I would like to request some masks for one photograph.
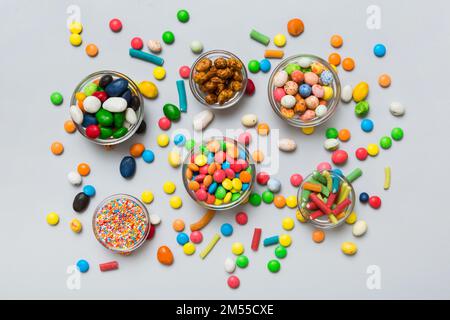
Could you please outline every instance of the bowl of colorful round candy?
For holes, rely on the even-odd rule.
[[[124,74],[114,71],[100,71],[89,75],[78,84],[72,96],[71,100],[70,115],[80,133],[86,138],[95,143],[102,145],[114,145],[122,142],[130,138],[138,129],[143,119],[144,114],[143,107],[143,100],[138,88],[137,84]]]
[[[346,177],[345,178],[340,170],[336,169],[334,170],[329,170],[315,171],[305,178],[299,188],[298,195],[298,208],[300,212],[305,219],[316,227],[323,229],[329,229],[334,228],[342,224],[354,209],[355,195],[352,185]]]
[[[339,78],[334,67],[324,60],[319,57],[308,54],[300,54],[284,59],[273,71],[270,77],[268,85],[268,97],[271,105],[276,114],[283,119],[289,124],[296,127],[314,127],[322,124],[332,117],[336,110],[341,94],[341,87]]]
[[[191,198],[205,208],[213,210],[225,210],[233,208],[247,201],[250,194],[253,188],[255,179],[255,166],[251,159],[248,149],[243,145],[235,140],[227,137],[214,137],[203,143],[196,144],[192,147],[183,164],[182,171],[182,178],[186,189]]]

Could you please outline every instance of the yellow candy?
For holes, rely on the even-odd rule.
[[[324,93],[323,98],[325,101],[329,101],[333,96],[333,91],[332,87],[328,86],[323,86]]]
[[[69,39],[70,43],[74,46],[80,46],[82,42],[82,39],[80,35],[74,33],[70,35]]]
[[[379,153],[379,149],[377,144],[369,144],[367,147],[367,151],[370,156],[375,156]]]
[[[281,34],[277,34],[277,36],[276,34],[273,40],[275,45],[279,47],[284,47],[286,43],[286,39],[285,35]]]
[[[296,212],[296,216],[297,220],[301,222],[302,223],[306,223],[306,219],[304,217],[301,213],[300,210],[297,210]]]
[[[353,99],[355,102],[359,102],[365,99],[367,96],[369,92],[369,85],[365,82],[361,82],[357,84],[353,90],[352,97],[353,95]]]
[[[343,244],[342,242],[341,248],[342,252],[347,255],[354,255],[357,251],[358,250],[356,244],[352,242],[344,242]]]
[[[175,168],[179,167],[181,163],[181,157],[179,152],[177,151],[170,151],[168,155],[168,161],[171,166]]]
[[[311,135],[313,132],[314,134],[315,128],[313,127],[304,127],[301,129],[304,134],[307,135]]]
[[[53,225],[53,226],[58,224],[59,222],[59,216],[55,212],[51,212],[46,216],[46,220],[49,225]]]
[[[187,243],[183,245],[183,250],[186,255],[193,255],[191,254],[195,253],[196,249],[195,245],[192,243],[191,242],[187,242]]]
[[[172,194],[174,193],[176,189],[176,185],[174,183],[170,181],[166,181],[163,185],[163,191],[167,194]]]
[[[83,92],[77,92],[75,96],[77,101],[84,101],[85,97],[86,99],[86,94]]]
[[[288,196],[286,199],[286,205],[290,208],[296,208],[297,206],[297,197],[295,196]]]
[[[77,233],[81,232],[82,228],[82,224],[81,223],[78,219],[75,218],[70,221],[70,227],[73,232]]]
[[[357,220],[357,214],[354,212],[352,212],[347,218],[345,221],[347,224],[354,224]]]
[[[241,180],[237,179],[239,178],[234,178],[232,181],[232,185],[234,192],[239,191],[242,189],[242,184]]]
[[[244,251],[244,247],[242,243],[238,242],[236,242],[232,244],[232,250],[231,250],[233,254],[237,255],[241,255]]]
[[[144,190],[141,195],[141,199],[144,203],[149,204],[154,200],[154,196],[152,192],[148,190]]]
[[[223,204],[223,200],[217,199],[216,197],[214,204],[214,205],[219,206],[222,204]]]
[[[316,74],[319,75],[325,70],[325,66],[322,64],[318,62],[313,62],[311,65],[311,71]]]
[[[82,32],[83,28],[82,24],[80,22],[76,21],[75,21],[70,24],[69,29],[72,34],[80,34]]]
[[[195,157],[194,162],[197,166],[204,166],[207,162],[207,158],[204,154],[200,154]]]
[[[288,231],[292,230],[294,227],[294,220],[292,218],[288,217],[287,217],[282,220],[282,228]]]
[[[164,68],[159,66],[153,69],[153,77],[154,75],[155,79],[160,80],[164,79],[166,75],[166,72]]]
[[[228,178],[224,179],[222,182],[222,186],[227,190],[231,190],[233,186],[232,185],[232,181]]]
[[[288,247],[290,246],[292,241],[291,237],[287,234],[284,234],[279,236],[279,241],[280,245],[285,246],[283,247]]]
[[[152,99],[156,98],[158,94],[158,89],[156,85],[152,82],[148,81],[141,81],[138,86],[140,91],[143,96],[147,98]]]
[[[171,197],[171,198],[169,202],[171,207],[175,209],[177,209],[181,207],[182,205],[182,201],[180,197],[178,196],[175,196]]]
[[[230,202],[232,197],[232,193],[230,192],[228,192],[225,196],[223,200],[223,203],[228,203]]]
[[[169,143],[170,140],[168,135],[166,134],[161,134],[157,136],[157,142],[160,147],[166,147]]]

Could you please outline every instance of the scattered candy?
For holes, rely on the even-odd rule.
[[[130,178],[133,176],[134,176],[136,169],[136,162],[134,158],[130,156],[125,156],[122,160],[120,164],[120,173],[125,179]]]
[[[362,192],[359,197],[360,202],[363,203],[367,203],[369,200],[369,196],[366,192]]]
[[[258,120],[257,116],[254,114],[246,114],[241,118],[241,122],[244,126],[249,127],[253,127],[257,124]]]
[[[330,42],[331,46],[335,48],[340,48],[343,44],[343,40],[342,36],[336,34],[331,37]]]
[[[199,231],[195,231],[191,233],[190,238],[191,242],[195,243],[193,244],[198,244],[202,242],[203,240],[203,236],[201,232]]]
[[[379,151],[379,149],[377,145],[375,144],[369,144],[367,147],[367,151],[369,155],[373,157],[377,155],[378,155]]]
[[[236,222],[240,225],[244,225],[247,224],[248,221],[248,217],[246,213],[244,212],[238,212],[235,217]]]
[[[243,244],[239,242],[236,242],[232,244],[232,253],[238,256],[239,255],[240,255],[244,252],[244,248]]]
[[[276,257],[280,259],[282,259],[286,257],[287,255],[287,249],[283,246],[280,245],[276,247],[274,252]]]
[[[95,44],[91,43],[87,45],[85,49],[86,54],[90,57],[96,57],[98,54],[98,48]]]
[[[160,41],[158,40],[149,40],[147,43],[147,45],[149,49],[152,53],[157,53],[157,54],[161,52],[162,50],[162,46]]]
[[[209,110],[205,110],[195,115],[193,119],[193,126],[195,131],[201,131],[205,129],[212,121],[214,118],[214,113]]]
[[[225,271],[229,273],[233,273],[234,272],[236,268],[236,264],[234,260],[231,258],[229,257],[225,259],[224,265]]]
[[[231,236],[233,232],[233,228],[231,224],[227,223],[226,223],[221,226],[220,230],[223,235],[227,237]]]
[[[325,234],[323,230],[314,230],[312,234],[312,240],[316,243],[321,243],[323,242],[325,238]]]
[[[253,29],[252,29],[250,33],[250,38],[266,46],[269,44],[270,40],[271,39],[267,36]]]
[[[373,49],[373,52],[376,57],[384,57],[386,53],[386,47],[382,44],[378,43],[380,44],[376,44]]]
[[[246,268],[248,266],[249,262],[249,261],[248,257],[244,255],[241,255],[236,258],[236,265],[240,268]]]
[[[370,206],[375,209],[376,209],[380,208],[381,204],[381,198],[377,196],[371,196],[368,201]]]
[[[264,247],[265,247],[277,244],[279,243],[279,236],[273,236],[271,237],[265,238],[263,241],[263,243]]]
[[[342,242],[341,248],[342,252],[347,255],[352,255],[356,254],[357,250],[357,245],[352,242],[344,242],[343,244]]]
[[[115,18],[110,20],[109,25],[110,28],[113,32],[117,32],[116,33],[121,31],[123,26],[122,27],[122,23],[119,19]]]
[[[189,242],[184,245],[183,246],[183,252],[187,255],[191,255],[195,253],[196,249],[195,245],[193,243]]]
[[[142,152],[142,156],[143,160],[147,163],[149,163],[153,162],[155,157],[153,151],[146,149],[148,150],[144,150],[143,154]]]
[[[333,152],[332,156],[332,160],[334,164],[338,165],[342,165],[346,163],[348,158],[348,155],[346,151],[342,150],[337,150]]]
[[[175,37],[173,33],[170,31],[166,31],[162,34],[162,38],[163,42],[170,45],[171,44],[175,41]]]
[[[342,66],[345,71],[352,71],[355,67],[355,63],[353,59],[348,57],[346,58],[344,58],[342,62]]]
[[[282,34],[278,34],[276,35],[275,35],[273,40],[275,45],[278,47],[284,47],[286,43],[286,37]]]
[[[188,79],[190,75],[190,73],[191,71],[189,66],[184,66],[180,67],[179,71],[179,75],[184,79]]]
[[[258,228],[255,228],[254,231],[252,239],[251,248],[253,251],[257,251],[258,250],[261,237],[262,229]]]
[[[157,258],[160,263],[164,265],[169,265],[173,264],[174,259],[173,254],[169,247],[165,246],[162,246],[158,248],[157,254]]]
[[[54,226],[58,224],[59,222],[59,218],[58,214],[54,212],[50,212],[46,217],[46,220],[48,224]]]
[[[345,221],[346,223],[351,225],[355,223],[357,220],[357,216],[355,212],[352,212]]]
[[[260,70],[265,73],[269,72],[271,68],[271,64],[269,60],[267,59],[262,59],[259,63]],[[252,94],[247,93],[250,95]]]
[[[399,141],[403,139],[404,133],[402,129],[398,127],[392,129],[391,134],[392,139],[396,140],[394,141]]]
[[[64,147],[62,143],[60,142],[53,142],[51,145],[51,152],[55,155],[61,155],[63,153],[64,149]]]
[[[391,138],[387,136],[383,136],[380,140],[380,144],[381,148],[385,149],[389,149],[392,145],[392,140]]]
[[[149,204],[154,200],[154,196],[152,192],[148,190],[144,190],[141,195],[141,199],[144,203]]]
[[[191,51],[195,54],[200,54],[203,50],[203,45],[200,41],[196,40],[195,40],[190,43],[190,45]]]
[[[89,263],[85,260],[82,259],[78,261],[76,265],[78,269],[81,273],[86,273],[89,269]]]
[[[363,119],[361,122],[361,129],[365,132],[371,132],[373,130],[374,126],[374,124],[372,120],[368,119]]]
[[[368,227],[366,222],[363,220],[359,220],[353,225],[352,232],[355,237],[359,237],[363,235],[367,232]]]
[[[298,18],[295,18],[288,21],[287,28],[288,32],[291,36],[296,37],[303,33],[304,29],[304,24],[302,20]]]
[[[378,79],[379,86],[380,85],[382,88],[386,88],[390,86],[391,84],[391,77],[387,74],[381,74]]]
[[[278,147],[281,151],[288,152],[292,152],[296,150],[297,146],[295,140],[287,138],[283,138],[278,141]]]
[[[215,214],[215,211],[211,210],[207,210],[207,211],[200,220],[190,225],[190,226],[191,231],[196,231],[200,230],[206,226],[211,221]]]
[[[384,184],[384,190],[388,190],[390,188],[391,178],[391,168],[389,167],[385,167],[384,171],[385,175]]]
[[[83,193],[85,193],[88,197],[92,197],[95,196],[96,192],[95,188],[91,185],[87,185],[83,187]]]
[[[403,116],[405,113],[405,107],[399,102],[393,102],[390,104],[390,108],[389,108],[392,115],[399,117],[399,116]]]
[[[182,9],[177,12],[177,18],[180,22],[185,23],[189,21],[190,17],[188,10]]]
[[[69,172],[67,176],[68,180],[71,184],[75,186],[80,185],[82,181],[82,177],[81,176],[78,172],[72,171],[70,172]]]
[[[116,261],[110,261],[112,262],[108,262],[100,264],[99,265],[100,271],[103,272],[109,271],[116,270],[119,268],[119,263]]]
[[[275,260],[270,260],[267,265],[268,270],[273,273],[276,273],[280,271],[281,265],[279,261],[274,259]]]
[[[89,175],[90,171],[90,166],[86,163],[81,163],[77,166],[77,170],[78,172],[81,176],[85,176]]]
[[[61,93],[57,92],[53,92],[50,97],[51,102],[56,106],[58,106],[62,104],[63,102],[63,97]]]
[[[355,152],[355,154],[357,159],[362,161],[364,160],[368,157],[368,153],[367,149],[360,147],[362,148],[358,148]]]
[[[187,243],[189,242],[189,237],[186,233],[182,232],[177,235],[176,240],[179,245],[183,246]]]
[[[237,289],[240,285],[240,281],[238,277],[233,275],[234,276],[230,276],[227,281],[228,286],[233,289]]]
[[[208,244],[205,248],[200,254],[200,258],[202,259],[206,258],[206,257],[211,251],[220,239],[221,238],[219,234],[215,234],[213,238]]]
[[[157,144],[161,147],[166,147],[169,143],[170,139],[168,135],[166,134],[161,134],[157,136]]]
[[[287,217],[282,220],[282,228],[285,230],[289,231],[293,229],[295,224],[293,219],[289,217]]]

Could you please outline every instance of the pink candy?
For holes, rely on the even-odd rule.
[[[312,86],[318,83],[319,82],[319,78],[318,75],[312,72],[308,72],[304,74],[305,78],[304,80],[306,84],[308,84]]]
[[[213,178],[215,182],[220,183],[226,178],[226,174],[224,170],[220,169],[218,170],[216,170],[213,175]]]
[[[190,239],[193,243],[197,244],[202,242],[203,238],[203,236],[201,232],[199,231],[193,231],[190,235]]]
[[[180,76],[185,79],[189,78],[190,74],[190,68],[187,66],[182,66],[181,68],[180,66],[179,72]]]
[[[328,162],[322,162],[317,165],[317,169],[318,171],[327,170],[331,170],[332,168],[331,164]]]
[[[243,133],[239,135],[238,140],[241,144],[248,145],[250,144],[252,137],[250,132],[243,132]]]
[[[290,183],[295,187],[299,187],[303,180],[303,177],[299,174],[294,174],[292,175],[291,175],[290,179]]]
[[[274,97],[275,101],[280,102],[281,102],[281,100],[286,94],[284,90],[284,88],[280,88],[282,87],[278,88],[275,88],[274,93]]]

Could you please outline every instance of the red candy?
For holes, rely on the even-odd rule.
[[[227,168],[226,170],[225,168],[226,177],[229,179],[233,179],[235,177],[235,173],[231,168]]]
[[[156,229],[154,225],[150,225],[150,228],[149,233],[146,239],[147,240],[151,240],[154,236],[155,232],[155,228]]]
[[[207,191],[201,188],[195,192],[196,196],[199,201],[206,201],[208,199],[208,195]]]
[[[190,74],[190,68],[187,66],[182,66],[181,68],[180,66],[179,72],[180,76],[185,79],[189,78]]]
[[[246,213],[244,212],[240,212],[236,214],[235,218],[236,222],[240,225],[245,225],[248,221],[248,217]]]
[[[372,208],[376,209],[380,208],[381,204],[381,198],[377,196],[371,196],[369,199],[369,204]]]
[[[100,133],[100,129],[98,125],[96,125],[92,124],[87,127],[85,131],[88,138],[95,139],[99,137]]]
[[[256,177],[257,183],[261,185],[266,185],[270,178],[270,175],[268,173],[264,172],[259,172]]]
[[[294,174],[292,175],[291,175],[290,179],[290,183],[295,187],[299,187],[303,180],[303,177],[299,174]]]
[[[248,79],[247,82],[245,93],[250,96],[252,96],[253,95],[255,91],[255,87],[254,82],[250,79]]]
[[[333,152],[332,156],[332,160],[334,164],[338,165],[342,165],[346,163],[348,159],[348,155],[346,151],[342,150],[337,150]]]
[[[240,283],[240,281],[238,277],[233,275],[228,278],[227,283],[230,288],[235,289],[239,287]]]
[[[199,231],[193,231],[190,235],[190,239],[193,243],[197,244],[202,242],[203,238],[203,236],[201,232]]]
[[[131,47],[136,50],[141,50],[143,47],[143,40],[139,37],[134,37],[131,41]]]
[[[113,261],[109,262],[103,263],[99,265],[100,269],[100,271],[104,272],[105,271],[115,270],[119,268],[119,265],[117,261]]]
[[[169,130],[171,126],[171,122],[167,117],[163,117],[159,119],[158,124],[161,130]]]
[[[214,204],[215,200],[216,200],[215,195],[207,193],[207,197],[206,202],[208,204]],[[206,191],[206,186],[202,185],[201,188]]]
[[[362,161],[366,159],[368,157],[368,153],[366,149],[361,147],[362,148],[358,148],[355,152],[355,155],[357,159]]]
[[[224,170],[220,169],[218,170],[216,170],[213,175],[213,178],[215,182],[220,183],[226,178],[226,174]]]
[[[116,18],[110,20],[109,25],[110,29],[114,32],[120,32],[122,28],[122,24],[120,20]]]
[[[250,144],[252,137],[250,132],[243,132],[243,133],[239,135],[238,140],[241,144],[248,145]]]
[[[216,163],[222,164],[226,159],[226,153],[222,151],[220,151],[216,153],[215,154],[214,158]],[[193,162],[195,161],[190,161]]]
[[[255,228],[254,231],[252,239],[251,248],[253,251],[257,251],[259,247],[261,237],[262,229],[258,228]]]
[[[97,91],[92,94],[92,96],[93,96],[97,97],[102,103],[105,102],[108,98],[108,94],[107,96],[106,92],[102,91]]]

